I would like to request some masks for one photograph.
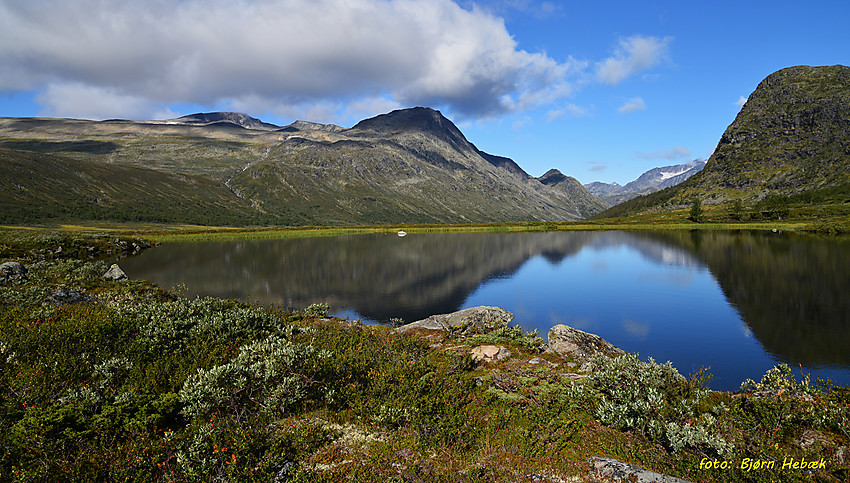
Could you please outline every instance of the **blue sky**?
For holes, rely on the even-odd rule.
[[[442,110],[483,151],[512,158],[535,177],[554,167],[584,183],[597,180],[624,184],[648,169],[708,157],[745,100],[763,78],[781,68],[796,65],[850,65],[850,1],[680,1],[560,2],[525,0],[143,0],[0,0],[0,116],[42,116],[96,119],[163,119],[202,111],[235,110],[284,126],[297,119],[340,124],[348,128],[360,120],[395,109],[423,105]]]

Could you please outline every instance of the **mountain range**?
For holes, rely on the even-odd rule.
[[[850,68],[841,65],[824,67],[792,66],[769,75],[756,88],[720,140],[709,160],[653,169],[627,185],[592,183],[586,186],[554,169],[535,179],[513,160],[479,151],[441,112],[425,107],[398,110],[361,121],[351,128],[303,121],[280,127],[240,113],[201,113],[163,121],[96,121],[38,118],[0,118],[0,223],[24,223],[57,220],[97,220],[230,225],[336,225],[558,221],[625,216],[687,207],[695,197],[707,205],[722,203],[750,208],[778,196],[793,196],[808,202],[830,196],[845,204],[850,188]]]
[[[351,128],[301,121],[280,127],[240,113],[201,113],[164,121],[98,121],[34,118],[0,118],[1,220],[7,223],[70,218],[237,225],[271,224],[294,225],[341,225],[418,223],[453,223],[580,220],[608,208],[577,181],[554,170],[539,178],[531,177],[513,160],[483,152],[467,140],[457,127],[437,110],[419,107],[400,110],[361,121]]]
[[[643,173],[635,180],[623,185],[615,183],[594,182],[584,185],[589,191],[610,205],[616,205],[633,198],[658,191],[681,183],[703,169],[706,163],[702,160],[694,160],[688,163],[655,168]]]

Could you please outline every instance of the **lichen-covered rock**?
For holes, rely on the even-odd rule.
[[[571,356],[574,360],[583,361],[596,354],[601,353],[610,356],[614,356],[623,355],[625,352],[606,341],[598,335],[588,333],[568,326],[559,324],[551,328],[548,334],[548,341],[546,352],[558,354],[564,356]]]
[[[646,470],[638,466],[621,462],[611,458],[595,457],[590,460],[591,464],[590,481],[600,481],[616,483],[623,482],[632,482],[647,483],[651,482],[664,483],[689,483],[688,481],[678,478],[651,471]]]
[[[401,326],[395,330],[400,333],[415,329],[435,330],[463,334],[485,333],[499,328],[506,327],[514,317],[512,313],[504,309],[497,307],[480,306],[461,310],[448,314],[433,315],[425,319]]]
[[[47,301],[59,304],[71,304],[91,302],[95,300],[93,297],[83,294],[77,291],[64,288],[59,288],[47,297]]]
[[[470,355],[476,362],[482,361],[488,363],[497,362],[506,359],[512,355],[511,351],[504,347],[491,345],[484,345],[476,347],[471,350]]]
[[[4,284],[15,281],[23,281],[27,280],[27,270],[20,262],[6,262],[1,264],[0,265],[0,283]]]
[[[127,275],[123,271],[117,264],[112,264],[108,271],[103,275],[103,279],[118,281],[123,281],[128,279]]]

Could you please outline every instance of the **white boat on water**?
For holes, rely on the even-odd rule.
[[[406,236],[407,233],[405,231],[401,230],[397,232],[399,237],[403,237]]]

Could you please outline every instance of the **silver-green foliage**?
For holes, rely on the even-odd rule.
[[[289,338],[298,330],[289,325],[279,316],[264,310],[241,306],[233,301],[211,298],[203,298],[194,300],[180,299],[167,303],[130,305],[118,309],[119,315],[126,319],[132,320],[139,329],[139,340],[151,353],[180,350],[188,340],[202,338],[251,339],[275,334]]]
[[[757,396],[774,396],[784,394],[787,396],[799,396],[813,392],[813,388],[810,387],[810,381],[808,376],[801,381],[797,381],[793,374],[792,369],[786,364],[782,363],[768,370],[763,376],[760,382],[756,382],[751,379],[745,380],[741,386],[741,391]]]
[[[304,313],[309,316],[322,317],[326,317],[329,312],[330,308],[328,304],[324,303],[313,303],[305,309]]]
[[[726,454],[733,448],[716,432],[715,418],[707,413],[700,414],[700,405],[710,391],[690,382],[675,369],[670,362],[658,364],[651,357],[648,362],[642,362],[633,353],[614,358],[599,355],[591,359],[592,374],[585,386],[599,402],[596,408],[596,418],[602,423],[626,430],[637,430],[652,439],[666,444],[674,453],[685,447],[707,447],[721,454]]]
[[[278,413],[285,412],[307,397],[312,386],[317,384],[312,378],[320,361],[332,357],[330,352],[316,349],[312,346],[293,343],[279,336],[270,336],[264,340],[252,342],[240,347],[237,355],[232,360],[208,369],[199,369],[197,373],[186,380],[179,394],[180,399],[185,405],[183,411],[189,418],[194,418],[220,408],[239,415],[251,410]]]

